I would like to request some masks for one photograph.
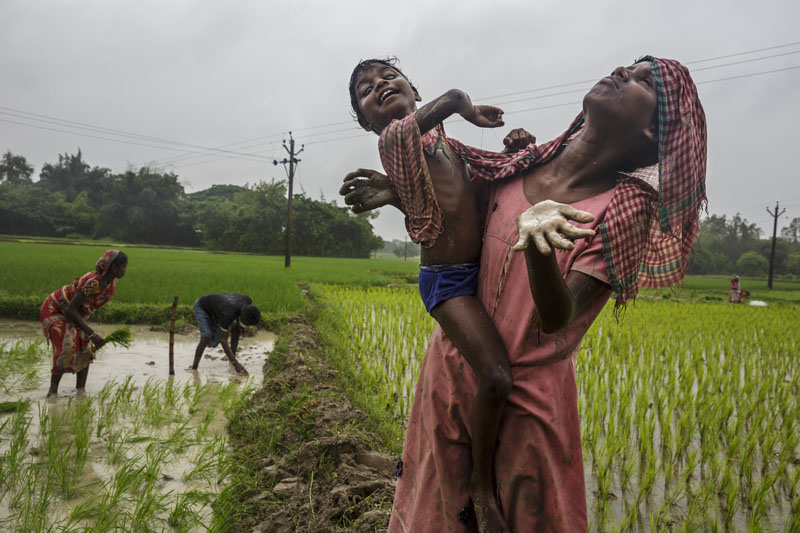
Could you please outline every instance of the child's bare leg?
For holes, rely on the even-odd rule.
[[[476,296],[459,296],[435,305],[431,313],[451,340],[468,362],[478,377],[478,391],[473,405],[472,428],[472,452],[473,470],[471,474],[470,489],[480,532],[507,532],[508,528],[499,506],[494,487],[494,454],[501,415],[512,386],[511,369],[504,344],[491,319]]]

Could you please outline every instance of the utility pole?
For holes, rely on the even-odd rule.
[[[777,201],[774,214],[769,208],[766,208],[767,212],[774,218],[774,225],[770,260],[769,267],[768,288],[772,290],[773,284],[773,278],[774,262],[776,246],[777,225],[779,217],[785,212],[785,208],[779,212],[779,204]]]
[[[290,141],[288,149],[284,138],[283,142],[283,146],[289,154],[289,159],[284,158],[282,161],[274,160],[273,163],[276,167],[279,163],[283,164],[285,169],[288,162],[289,167],[287,172],[288,176],[288,190],[287,213],[285,244],[285,267],[288,268],[291,266],[291,251],[292,209],[293,183],[294,171],[297,165],[301,160],[294,157],[300,154],[304,149],[304,145],[301,145],[301,149],[295,153],[295,143],[290,130],[289,132]]]

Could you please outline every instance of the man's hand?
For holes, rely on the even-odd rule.
[[[515,251],[522,251],[526,249],[532,239],[541,254],[546,256],[551,254],[552,247],[564,250],[572,250],[574,246],[573,240],[590,237],[595,234],[594,230],[577,228],[567,221],[572,220],[585,223],[594,220],[594,216],[590,213],[578,210],[568,204],[561,204],[548,199],[536,204],[521,214],[517,220],[519,236],[518,242],[511,248]]]
[[[505,147],[503,151],[507,153],[515,152],[521,150],[531,144],[535,144],[536,140],[536,137],[523,128],[516,128],[518,129],[511,130],[503,140]]]
[[[397,206],[397,200],[390,188],[388,177],[374,170],[361,168],[346,175],[342,186],[339,192],[344,198],[345,203],[351,206],[353,213],[361,213],[391,204]]]
[[[469,122],[479,127],[488,128],[496,128],[504,125],[503,118],[503,110],[493,106],[483,105],[471,106],[471,110],[461,113],[462,117]]]

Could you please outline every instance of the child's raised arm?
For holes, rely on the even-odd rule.
[[[416,118],[421,134],[425,133],[454,114],[459,114],[467,121],[477,126],[487,128],[495,128],[505,125],[502,119],[503,111],[497,107],[483,105],[473,106],[470,98],[465,92],[457,89],[452,89],[422,107],[416,112]]]

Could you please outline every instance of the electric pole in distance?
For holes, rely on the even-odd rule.
[[[301,145],[301,149],[295,153],[295,142],[289,130],[290,142],[288,148],[285,139],[283,141],[283,146],[289,154],[289,159],[284,158],[282,161],[274,160],[273,164],[277,166],[281,162],[286,170],[287,162],[289,166],[287,171],[288,177],[288,190],[287,215],[285,241],[285,267],[288,268],[291,264],[291,256],[292,252],[291,245],[292,221],[292,209],[293,183],[294,171],[297,165],[301,160],[294,157],[300,154],[304,149],[304,145]]]
[[[774,214],[768,207],[767,211],[774,219],[774,225],[770,259],[769,266],[768,288],[772,290],[773,284],[773,278],[774,264],[776,245],[777,223],[780,216],[785,212],[785,208],[781,211],[779,211],[779,204],[777,201]]]

